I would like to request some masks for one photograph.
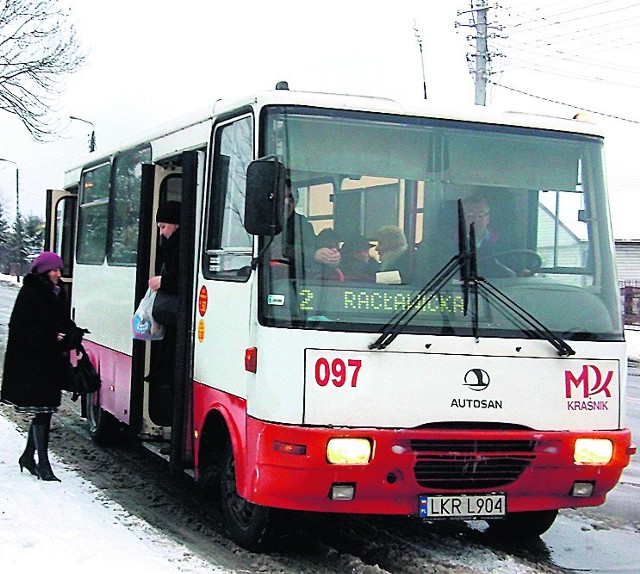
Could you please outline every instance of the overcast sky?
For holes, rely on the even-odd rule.
[[[291,0],[215,2],[204,0],[108,0],[60,0],[69,3],[88,62],[80,72],[70,77],[57,105],[58,116],[64,120],[59,140],[45,144],[35,143],[18,121],[7,114],[0,115],[0,157],[16,161],[19,167],[21,212],[43,215],[45,188],[63,186],[63,170],[86,151],[90,126],[65,120],[70,114],[89,120],[95,124],[98,151],[105,151],[124,139],[211,104],[215,99],[273,88],[278,80],[288,80],[291,89],[361,94],[414,99],[423,98],[422,72],[419,47],[414,30],[416,25],[422,41],[428,100],[438,105],[473,105],[474,88],[466,55],[472,50],[467,38],[474,28],[454,24],[469,24],[469,5],[466,0],[399,0],[393,3],[358,0],[327,0],[315,3]],[[488,88],[488,105],[501,109],[517,109],[570,117],[579,110],[591,110],[593,120],[607,129],[609,147],[607,153],[615,237],[640,238],[635,212],[640,205],[634,185],[638,170],[635,141],[640,132],[640,112],[637,105],[640,88],[640,2],[628,0],[502,0],[503,8],[489,10],[489,21],[496,25],[488,44],[495,53],[492,79],[497,85]],[[15,167],[0,161],[0,199],[11,216],[15,213]]]

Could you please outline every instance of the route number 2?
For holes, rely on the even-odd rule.
[[[337,387],[341,387],[350,380],[350,387],[356,387],[358,376],[361,366],[361,360],[357,359],[348,359],[347,364],[342,358],[334,358],[331,362],[323,356],[316,361],[315,368],[315,379],[318,385],[322,387],[327,386],[330,382]]]

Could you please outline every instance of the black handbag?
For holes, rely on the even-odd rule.
[[[83,396],[98,391],[101,385],[101,379],[90,360],[83,346],[79,344],[77,351],[81,353],[81,357],[79,358],[75,367],[71,367],[68,383],[64,389],[72,393],[72,400],[76,401],[79,396]]]
[[[157,290],[155,300],[153,305],[152,314],[154,321],[162,325],[169,326],[173,326],[177,324],[177,319],[179,303],[178,296],[177,294],[169,294],[161,290]]]

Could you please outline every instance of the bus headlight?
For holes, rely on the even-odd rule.
[[[366,464],[370,461],[372,448],[371,443],[368,439],[360,438],[333,438],[328,441],[326,450],[328,462],[332,464],[349,465],[361,465]]]
[[[607,439],[600,439],[580,438],[576,440],[574,450],[574,462],[577,464],[606,464],[611,461],[613,454],[613,442]]]

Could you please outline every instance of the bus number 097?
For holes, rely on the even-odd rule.
[[[331,362],[323,356],[316,361],[315,368],[315,378],[318,385],[323,387],[328,385],[330,381],[335,387],[342,387],[345,383],[350,382],[350,387],[356,387],[358,376],[361,366],[361,360],[357,359],[350,359],[346,362],[340,358],[334,358]]]

